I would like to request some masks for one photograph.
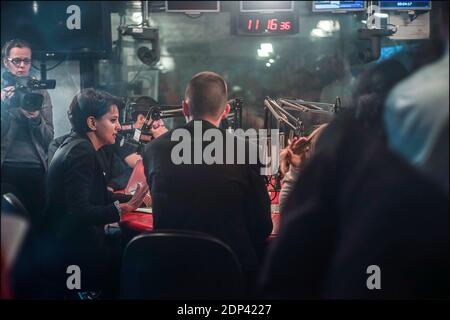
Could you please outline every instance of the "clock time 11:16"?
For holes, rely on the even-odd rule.
[[[280,21],[279,22],[277,18],[271,18],[273,19],[268,19],[266,25],[264,26],[266,30],[271,31],[287,31],[291,29],[291,21]],[[260,19],[255,19],[249,18],[247,22],[247,29],[250,31],[256,31],[260,30],[260,27],[263,27],[264,22],[261,22]]]

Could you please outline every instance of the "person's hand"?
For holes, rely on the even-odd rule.
[[[284,176],[289,170],[290,166],[298,168],[306,159],[309,148],[309,140],[305,137],[301,137],[299,138],[295,138],[291,140],[286,148],[281,150],[280,155],[280,171]]]
[[[279,158],[280,164],[280,172],[284,175],[289,171],[290,161],[290,156],[289,149],[287,148],[280,150],[280,160]]]
[[[27,111],[21,108],[19,108],[22,113],[26,118],[31,119],[38,117],[40,113],[39,110],[35,111]]]
[[[136,210],[141,205],[149,190],[149,188],[147,184],[143,186],[140,182],[139,184],[138,182],[136,190],[132,197],[128,202],[119,204],[121,208],[122,212],[122,214]]]
[[[161,119],[159,120],[157,120],[153,121],[153,123],[150,128],[150,132],[151,132],[154,138],[157,138],[168,131],[164,124],[163,120]]]
[[[304,137],[299,137],[301,138],[296,138],[291,141],[290,142],[288,148],[290,163],[293,166],[298,168],[301,164],[301,163],[305,161],[307,157],[307,153],[309,152],[309,142],[308,138]]]
[[[4,101],[10,98],[14,93],[15,86],[9,86],[4,88],[1,91],[1,101]]]

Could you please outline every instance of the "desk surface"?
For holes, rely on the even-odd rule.
[[[143,232],[147,232],[152,230],[153,228],[153,216],[152,214],[137,212],[130,212],[132,213],[127,213],[122,215],[122,218],[120,222],[120,226],[123,227],[130,229],[134,231]]]
[[[136,212],[132,212],[123,215],[120,222],[120,226],[137,232],[148,232],[153,230],[153,217],[151,213]],[[270,186],[269,184],[268,190],[271,201],[271,207],[272,212],[271,216],[273,224],[272,234],[269,237],[270,240],[278,234],[279,226],[279,220],[280,216],[278,206],[279,208],[279,191],[275,191],[273,187],[276,183],[273,177]],[[116,191],[123,193],[124,189],[120,191]],[[131,185],[131,182],[128,183]]]

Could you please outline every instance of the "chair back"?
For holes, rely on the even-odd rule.
[[[1,299],[14,298],[14,293],[13,293],[10,281],[10,275],[17,258],[21,250],[29,229],[29,216],[28,212],[20,201],[11,193],[7,193],[2,196],[1,207],[1,283]]]
[[[123,258],[121,277],[121,297],[127,299],[234,299],[243,298],[245,285],[241,267],[233,251],[226,245],[215,237],[203,233],[187,231],[160,230],[152,233],[137,236],[130,241],[125,250]]]
[[[1,205],[1,209],[2,213],[16,215],[22,217],[27,220],[30,220],[30,215],[28,211],[22,203],[14,194],[10,193],[7,193],[2,196]]]

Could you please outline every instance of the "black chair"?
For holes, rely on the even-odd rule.
[[[188,231],[160,230],[160,231],[137,236],[130,241],[125,250],[122,263],[121,282],[121,298],[128,299],[237,299],[244,297],[244,277],[239,263],[235,255],[229,247],[219,240],[209,235],[201,233]]]
[[[1,249],[2,263],[1,274],[2,286],[13,291],[12,273],[15,272],[15,264],[18,256],[22,252],[25,240],[29,233],[29,216],[28,212],[18,198],[11,193],[2,194],[1,207]],[[14,298],[15,296],[12,292],[6,295],[6,293],[2,291],[2,298]]]
[[[29,222],[30,218],[30,214],[22,203],[14,194],[10,193],[7,193],[2,196],[1,207],[1,209],[2,213],[7,214],[12,214],[20,216]]]

